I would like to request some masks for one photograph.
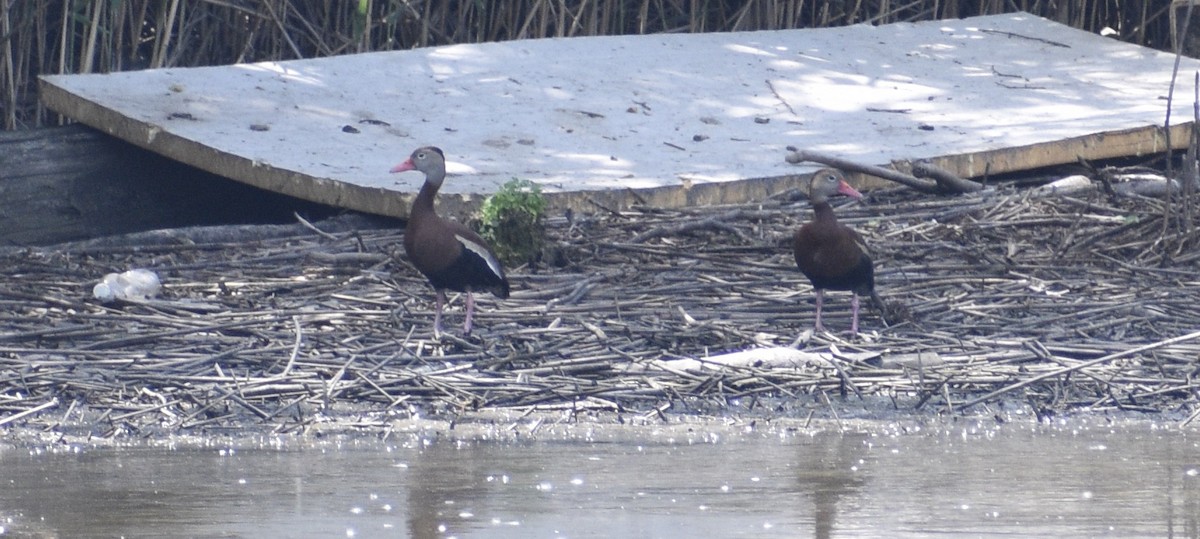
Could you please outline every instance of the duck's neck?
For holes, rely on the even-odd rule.
[[[814,221],[829,221],[836,222],[837,220],[831,205],[826,201],[821,201],[813,204],[812,208],[814,213]]]
[[[442,182],[442,177],[430,175],[423,184],[413,204],[412,211],[413,215],[422,214],[434,215],[434,202],[438,191]]]

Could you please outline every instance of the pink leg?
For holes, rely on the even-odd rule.
[[[464,335],[469,335],[472,328],[472,321],[474,306],[473,294],[469,289],[466,293],[466,311],[464,327]]]
[[[436,292],[436,306],[434,326],[434,332],[436,336],[443,332],[441,322],[443,307],[446,300],[445,294],[443,290],[439,289]]]
[[[857,335],[858,331],[858,322],[860,303],[859,297],[856,293],[852,293],[852,299],[851,303],[852,309],[852,319],[851,334]]]
[[[822,322],[823,291],[824,289],[815,289],[816,298],[815,311],[816,319],[814,327],[815,331],[825,331]]]

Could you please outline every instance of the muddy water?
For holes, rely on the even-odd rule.
[[[1052,427],[1033,425],[984,426],[948,424],[898,429],[885,426],[858,433],[697,427],[679,435],[650,430],[631,434],[543,436],[550,441],[496,443],[436,441],[421,436],[389,441],[269,442],[183,447],[0,449],[0,522],[5,536],[110,537],[761,537],[990,537],[1200,537],[1200,435],[1143,423],[1114,426],[1094,421]]]

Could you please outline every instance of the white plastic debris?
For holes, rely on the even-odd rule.
[[[1048,183],[1033,190],[1034,194],[1040,196],[1071,195],[1087,191],[1093,191],[1096,187],[1088,176],[1081,175],[1070,175]]]
[[[161,284],[158,276],[155,272],[145,269],[134,269],[121,273],[110,273],[94,286],[93,291],[95,298],[105,303],[117,300],[145,300],[157,296],[161,289]]]

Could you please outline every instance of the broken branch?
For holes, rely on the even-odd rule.
[[[881,178],[901,184],[922,192],[933,193],[937,191],[937,183],[925,180],[893,170],[871,165],[862,164],[842,158],[810,150],[797,150],[790,148],[794,151],[786,157],[786,161],[793,164],[798,164],[805,161],[810,161],[838,168],[842,170],[856,172]]]

